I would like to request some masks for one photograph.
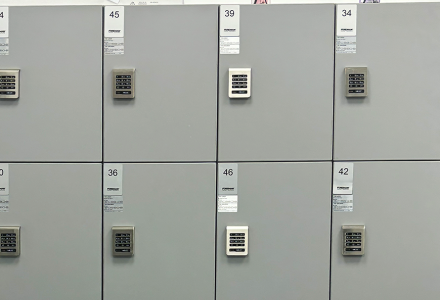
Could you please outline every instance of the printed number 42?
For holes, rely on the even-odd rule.
[[[113,11],[115,12],[112,11],[109,16],[113,18],[119,18],[119,11]]]
[[[348,10],[342,10],[342,16],[345,16],[343,17],[347,16],[351,16],[351,10],[346,11]]]
[[[342,175],[348,175],[348,170],[350,169],[346,168],[341,168],[338,173]]]

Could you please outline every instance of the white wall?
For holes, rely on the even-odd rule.
[[[108,0],[0,0],[0,6],[11,6],[34,5],[117,5]],[[152,2],[161,2],[165,3],[168,2],[181,3],[184,1],[185,4],[248,4],[252,3],[252,0],[119,0],[119,5],[129,5],[133,3],[136,5],[142,5],[149,4]],[[272,4],[291,3],[358,3],[358,0],[271,0]],[[440,2],[440,0],[381,0],[382,3],[401,2]]]

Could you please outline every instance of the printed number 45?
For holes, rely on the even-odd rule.
[[[113,11],[115,12],[112,11],[109,16],[113,18],[119,18],[119,11]]]
[[[347,168],[341,168],[338,173],[342,175],[348,175],[348,173],[349,169]]]
[[[348,10],[342,10],[342,16],[345,16],[343,17],[347,16],[351,16],[351,10],[346,11]]]

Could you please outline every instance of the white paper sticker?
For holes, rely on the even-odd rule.
[[[218,198],[218,212],[237,212],[238,210],[238,196],[236,195],[219,195]]]
[[[104,212],[123,212],[123,196],[104,196]]]
[[[122,196],[123,194],[122,186],[123,182],[123,164],[104,164],[104,179],[103,194],[106,196]]]
[[[9,37],[9,8],[7,7],[0,7],[0,38],[5,38]]]
[[[337,36],[336,39],[336,53],[345,53],[347,54],[352,53],[356,53],[356,36]]]
[[[183,4],[183,0],[151,0],[146,3],[149,5],[176,5]]]
[[[333,195],[348,195],[353,194],[353,163],[341,162],[334,162],[333,187]]]
[[[9,212],[9,195],[0,195],[0,212]]]
[[[240,24],[240,5],[220,5],[220,36],[226,36],[230,37],[233,36],[240,36],[240,29],[239,31]]]
[[[0,195],[9,195],[9,165],[7,164],[0,164]]]
[[[124,39],[123,37],[121,38],[104,38],[104,54],[107,55],[123,55],[124,53]]]
[[[0,55],[9,55],[9,38],[0,38]]]
[[[333,195],[333,212],[352,212],[353,210],[353,195]]]
[[[239,54],[240,46],[240,37],[220,37],[220,44],[219,42],[220,48],[220,54]]]
[[[337,11],[336,9],[337,17],[337,21],[336,36],[356,36],[357,11],[357,5],[337,5]]]
[[[106,6],[104,12],[104,37],[124,37],[124,6]]]

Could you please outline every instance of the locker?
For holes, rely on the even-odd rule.
[[[334,5],[275,5],[271,6],[245,5],[240,6],[240,54],[219,55],[219,161],[283,161],[296,160],[300,161],[323,160],[330,160],[332,156],[333,84]],[[229,81],[229,69],[250,69],[251,79],[247,84],[250,94],[249,98],[230,98],[228,93]]]
[[[379,160],[440,159],[440,142],[439,138],[440,122],[440,104],[438,100],[440,75],[437,69],[439,62],[440,43],[436,37],[440,29],[440,24],[436,21],[440,16],[440,3],[404,3],[400,4],[357,5],[357,49],[355,54],[336,53],[335,76],[335,160]],[[367,67],[368,85],[367,97],[347,98],[345,92],[346,88],[344,70],[351,67]]]
[[[329,293],[330,237],[331,162],[322,163],[238,163],[238,212],[218,212],[217,217],[217,300],[260,299],[328,299]],[[227,256],[225,249],[226,227],[234,229],[248,226],[248,254],[244,256]]]
[[[157,6],[151,7],[125,6],[125,55],[105,55],[104,60],[104,161],[147,162],[214,161],[216,156],[217,84],[218,6]],[[113,69],[135,69],[133,84],[135,82],[134,98],[113,98]]]
[[[1,212],[0,226],[21,226],[20,239],[21,252],[19,257],[0,257],[0,287],[2,299],[23,299],[48,300],[67,299],[101,300],[101,232],[102,228],[101,173],[101,164],[9,164],[10,197],[9,212]]]
[[[331,298],[341,300],[353,299],[354,294],[358,300],[375,299],[396,299],[407,300],[420,298],[427,299],[438,299],[440,288],[438,284],[440,277],[440,259],[437,254],[440,250],[440,242],[436,237],[438,236],[440,205],[437,199],[440,192],[438,181],[440,174],[440,162],[380,162],[354,162],[353,201],[353,212],[333,212],[332,241]],[[365,253],[361,256],[342,256],[342,229],[343,225],[365,225]]]
[[[2,161],[19,162],[45,162],[49,161],[68,162],[96,162],[101,160],[101,151],[102,75],[101,59],[102,45],[102,7],[84,6],[73,6],[69,7],[9,7],[10,55],[0,56],[0,70],[19,70],[19,99],[0,98],[0,135],[2,139],[0,146],[0,156]]]
[[[192,299],[199,300],[214,299],[215,271],[215,163],[210,164],[123,164],[123,193],[124,205],[123,212],[104,212],[104,300],[136,299]],[[134,256],[114,256],[112,230],[116,227],[132,227],[134,234]]]

